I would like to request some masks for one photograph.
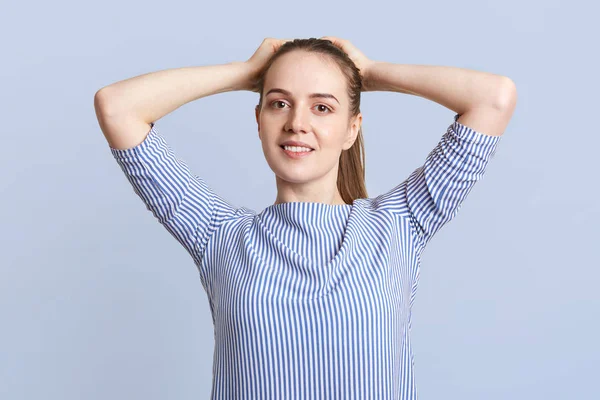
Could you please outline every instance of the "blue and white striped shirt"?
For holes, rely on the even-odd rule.
[[[293,202],[270,205],[259,213],[244,207],[237,208],[214,192],[204,180],[191,172],[185,162],[177,158],[154,124],[143,142],[129,150],[110,149],[137,194],[157,219],[183,246],[194,260],[209,301],[214,327],[213,381],[211,399],[417,399],[410,334],[412,305],[418,283],[421,253],[436,232],[456,215],[463,201],[477,181],[481,179],[501,137],[483,134],[459,123],[457,116],[421,166],[415,169],[404,181],[385,193],[373,198],[356,199],[350,206],[308,202]]]

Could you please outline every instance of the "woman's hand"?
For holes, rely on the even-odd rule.
[[[248,69],[248,85],[247,89],[254,92],[258,92],[258,88],[256,86],[257,79],[268,61],[281,46],[286,42],[290,41],[292,39],[287,39],[265,38],[259,47],[251,57],[246,61],[244,63]]]
[[[368,81],[370,68],[375,62],[367,57],[353,45],[350,41],[343,39],[331,36],[324,36],[319,39],[330,40],[335,46],[339,48],[346,53],[359,69],[362,77],[363,85],[362,91],[368,91],[367,85]]]

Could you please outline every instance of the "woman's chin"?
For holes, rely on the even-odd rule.
[[[282,168],[278,168],[275,172],[276,176],[281,180],[287,182],[296,184],[305,183],[311,180],[311,173],[305,168],[288,168],[284,167]]]

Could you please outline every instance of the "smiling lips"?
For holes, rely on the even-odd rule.
[[[287,140],[282,143],[280,143],[280,146],[289,146],[306,147],[312,149],[314,149],[312,147],[305,143],[300,141],[291,140]]]
[[[306,157],[311,154],[315,150],[296,152],[297,151],[286,150],[283,146],[281,147],[284,153],[289,157],[294,159],[298,159]]]

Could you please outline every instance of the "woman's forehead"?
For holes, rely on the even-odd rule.
[[[306,74],[313,75],[316,71],[320,74],[326,74],[332,76],[336,76],[340,72],[335,63],[330,60],[325,59],[320,55],[297,51],[280,56],[271,66],[270,71],[274,72],[273,76],[285,74]]]
[[[334,95],[339,101],[345,92],[346,81],[338,68],[315,57],[298,56],[294,58],[279,59],[275,61],[267,74],[265,81],[265,96],[274,88],[278,93],[292,96],[301,97],[310,96],[316,93],[324,93]],[[295,54],[287,54],[284,56],[292,56]]]

